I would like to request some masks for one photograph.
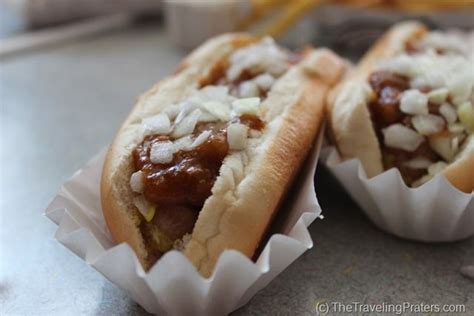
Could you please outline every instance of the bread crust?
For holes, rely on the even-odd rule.
[[[377,41],[343,82],[338,85],[331,93],[328,99],[329,124],[333,138],[340,154],[343,159],[359,158],[368,177],[374,177],[384,171],[380,146],[371,118],[368,105],[374,95],[367,81],[368,76],[373,72],[377,64],[381,60],[392,57],[405,50],[405,43],[423,36],[428,30],[423,24],[410,21],[400,23],[391,28],[386,34]],[[474,187],[473,176],[469,164],[473,162],[472,138],[469,144],[443,172],[447,179],[460,190],[466,192],[472,192]]]
[[[345,69],[345,64],[334,54],[326,49],[310,52],[299,64],[290,68],[284,76],[277,81],[262,105],[263,118],[267,123],[262,137],[249,139],[248,149],[230,153],[224,160],[210,196],[204,204],[184,253],[205,278],[210,275],[220,254],[226,249],[236,249],[251,258],[276,210],[277,205],[283,197],[312,144],[323,119],[325,101],[328,91]],[[147,270],[152,265],[139,229],[140,217],[131,200],[132,194],[128,181],[133,170],[130,153],[143,136],[138,128],[142,118],[159,112],[169,105],[183,98],[210,70],[216,62],[244,44],[254,41],[251,37],[241,34],[218,36],[207,42],[186,58],[175,75],[161,82],[140,98],[114,139],[106,158],[103,171],[101,189],[103,212],[112,236],[116,242],[127,242],[135,251],[140,261]],[[332,65],[330,71],[321,72],[311,71],[322,60]]]

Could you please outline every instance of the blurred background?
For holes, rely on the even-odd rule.
[[[249,31],[257,35],[272,35],[290,47],[297,47],[309,42],[319,46],[328,46],[351,57],[356,57],[362,53],[373,40],[377,37],[389,26],[399,20],[410,18],[421,20],[433,28],[472,28],[474,24],[474,0],[297,0],[290,1],[278,0],[166,0],[0,0],[1,23],[0,36],[0,56],[10,55],[23,51],[121,27],[134,23],[165,23],[168,36],[177,48],[190,49],[198,45],[207,38],[220,33],[234,31]]]

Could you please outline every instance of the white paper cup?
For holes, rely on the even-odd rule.
[[[404,183],[398,169],[393,168],[369,179],[358,159],[342,161],[335,147],[325,147],[320,158],[365,213],[379,228],[403,238],[427,242],[448,242],[463,239],[474,235],[474,204],[473,193],[468,194],[460,191],[451,185],[444,176],[438,175],[423,185],[417,188],[410,188]]]
[[[283,212],[288,211],[282,226],[282,232],[271,236],[255,263],[237,251],[226,251],[220,256],[214,272],[210,278],[204,279],[181,252],[175,251],[167,252],[146,274],[131,248],[126,244],[115,245],[104,221],[100,204],[99,186],[105,150],[93,159],[61,187],[60,191],[45,211],[46,215],[59,226],[55,237],[67,248],[73,252],[115,284],[124,290],[138,303],[150,313],[178,315],[220,315],[229,313],[247,303],[258,291],[264,287],[304,252],[312,247],[313,243],[307,228],[313,220],[319,216],[321,212],[315,193],[313,179],[322,138],[320,136],[301,173],[301,177],[295,185],[298,189],[294,200]]]

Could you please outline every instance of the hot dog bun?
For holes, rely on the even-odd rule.
[[[210,275],[219,256],[226,249],[236,249],[251,258],[280,203],[308,152],[322,123],[327,93],[345,70],[344,63],[329,50],[309,50],[302,61],[290,68],[272,87],[261,106],[266,125],[261,137],[249,141],[245,149],[237,152],[230,152],[223,162],[218,176],[212,188],[212,194],[206,201],[200,212],[189,242],[185,246],[184,253],[204,277]],[[145,269],[149,269],[156,259],[149,252],[139,227],[143,219],[132,202],[133,194],[129,182],[133,169],[131,154],[134,147],[143,140],[144,135],[140,125],[142,119],[161,112],[168,106],[185,98],[212,70],[214,65],[240,47],[253,43],[256,39],[242,34],[231,34],[217,37],[208,41],[186,58],[173,76],[162,81],[141,97],[120,129],[108,151],[103,171],[101,187],[102,206],[106,221],[115,242],[126,242],[133,248]]]
[[[382,156],[381,145],[377,137],[369,108],[369,104],[375,97],[368,81],[369,75],[376,70],[380,63],[405,51],[406,44],[422,37],[429,31],[423,24],[416,22],[404,22],[394,26],[382,37],[372,47],[353,70],[331,93],[328,99],[328,106],[330,133],[340,154],[343,159],[359,158],[368,177],[376,176],[384,171]],[[442,172],[451,183],[460,190],[466,192],[472,192],[474,185],[474,175],[472,169],[474,162],[474,141],[471,134],[464,143],[463,148],[457,156]]]

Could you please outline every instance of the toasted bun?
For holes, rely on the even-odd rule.
[[[235,249],[250,257],[253,255],[277,208],[312,144],[323,119],[325,101],[328,91],[345,70],[345,64],[329,50],[315,50],[306,54],[303,61],[289,69],[274,85],[261,105],[264,120],[267,124],[261,137],[249,140],[247,148],[239,152],[231,153],[224,160],[210,196],[200,212],[189,243],[183,251],[204,277],[210,275],[219,256],[226,249]],[[108,152],[103,170],[101,190],[103,210],[107,224],[115,241],[129,243],[146,269],[154,263],[148,251],[139,228],[140,216],[132,202],[133,195],[128,181],[133,171],[131,154],[136,145],[144,139],[140,126],[141,119],[160,112],[168,106],[185,98],[211,70],[215,64],[239,47],[254,41],[251,37],[240,34],[218,36],[205,43],[185,60],[175,75],[161,82],[140,98],[116,136]]]
[[[350,75],[333,90],[328,99],[328,107],[330,131],[340,154],[343,159],[359,158],[368,177],[376,176],[384,171],[380,146],[371,119],[368,104],[374,95],[367,81],[368,76],[373,72],[377,64],[381,60],[395,56],[405,50],[405,43],[423,36],[428,31],[425,26],[417,22],[404,22],[396,25],[377,41],[353,70]],[[473,174],[468,165],[473,162],[472,137],[464,149],[458,156],[443,172],[449,181],[459,189],[465,192],[470,192],[474,189],[473,180]]]

